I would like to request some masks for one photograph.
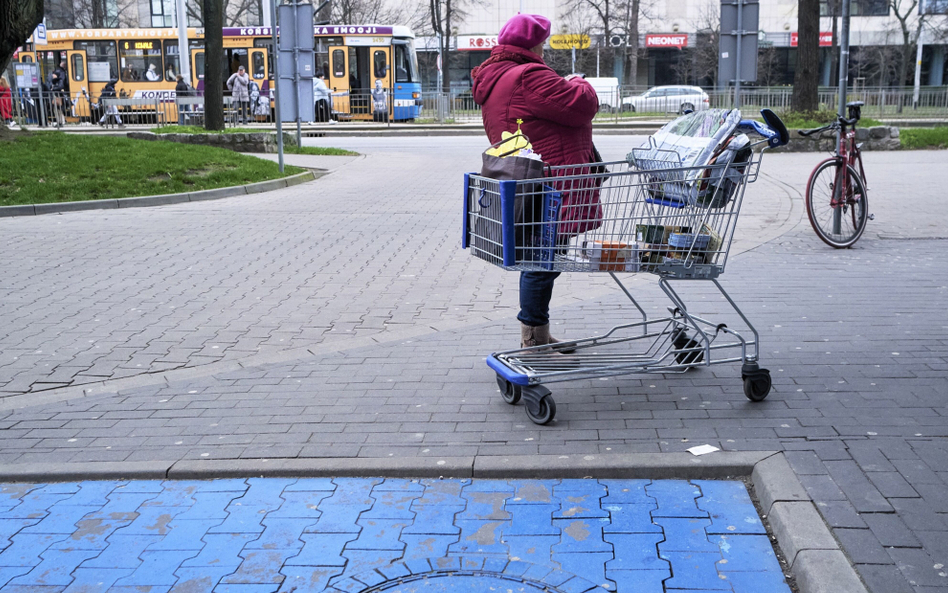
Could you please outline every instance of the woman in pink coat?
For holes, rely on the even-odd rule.
[[[481,107],[484,127],[491,143],[500,142],[502,131],[515,132],[518,128],[517,119],[524,121],[520,127],[544,162],[551,166],[587,164],[595,160],[592,139],[592,120],[598,109],[598,98],[592,86],[581,78],[573,75],[563,78],[543,62],[543,45],[550,32],[550,20],[540,15],[517,14],[503,26],[489,58],[472,71],[473,97]],[[525,347],[556,343],[549,330],[549,308],[554,281],[559,274],[552,272],[521,272],[520,297],[521,344]],[[558,234],[561,239],[598,227],[601,214],[598,203],[598,194],[592,184],[563,182],[554,186],[564,194]],[[588,168],[579,168],[571,174],[589,174]]]

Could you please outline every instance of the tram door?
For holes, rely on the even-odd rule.
[[[74,113],[77,118],[91,117],[91,99],[90,90],[87,79],[86,60],[86,52],[82,50],[67,50],[67,69],[70,82],[70,93],[73,106],[67,118]]]
[[[203,91],[203,82],[205,74],[205,57],[204,50],[191,50],[191,69],[193,81],[192,86],[199,91]]]
[[[349,70],[348,61],[347,48],[342,46],[329,46],[330,62],[329,87],[333,94],[332,99],[333,103],[332,107],[334,112],[347,116],[350,114],[350,98],[349,93],[353,92],[350,88]]]

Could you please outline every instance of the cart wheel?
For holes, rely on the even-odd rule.
[[[759,370],[744,377],[744,392],[746,397],[750,400],[756,402],[763,401],[768,395],[772,385],[770,374],[768,370],[764,369]]]
[[[544,395],[539,401],[535,412],[529,404],[525,406],[526,412],[531,421],[539,425],[544,425],[552,421],[556,413],[556,407],[553,398],[549,395]]]
[[[501,376],[497,375],[496,380],[502,394],[504,401],[509,404],[514,405],[520,401],[521,397],[521,387],[512,383]]]

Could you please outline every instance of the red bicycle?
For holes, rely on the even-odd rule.
[[[861,116],[862,101],[847,103],[849,119],[839,116],[837,120],[823,127],[799,132],[803,137],[829,130],[837,131],[841,140],[834,155],[818,164],[810,176],[807,186],[805,200],[809,221],[820,239],[834,248],[847,248],[852,246],[864,232],[867,222],[874,218],[868,211],[865,173],[861,156],[860,145],[856,143],[856,124]]]

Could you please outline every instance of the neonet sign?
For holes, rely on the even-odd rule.
[[[820,32],[819,39],[819,45],[825,47],[832,46],[832,32]],[[790,43],[791,47],[797,47],[799,39],[797,31],[791,33]]]
[[[667,48],[671,47],[678,48],[683,48],[687,46],[688,34],[646,34],[645,46],[648,48]]]

